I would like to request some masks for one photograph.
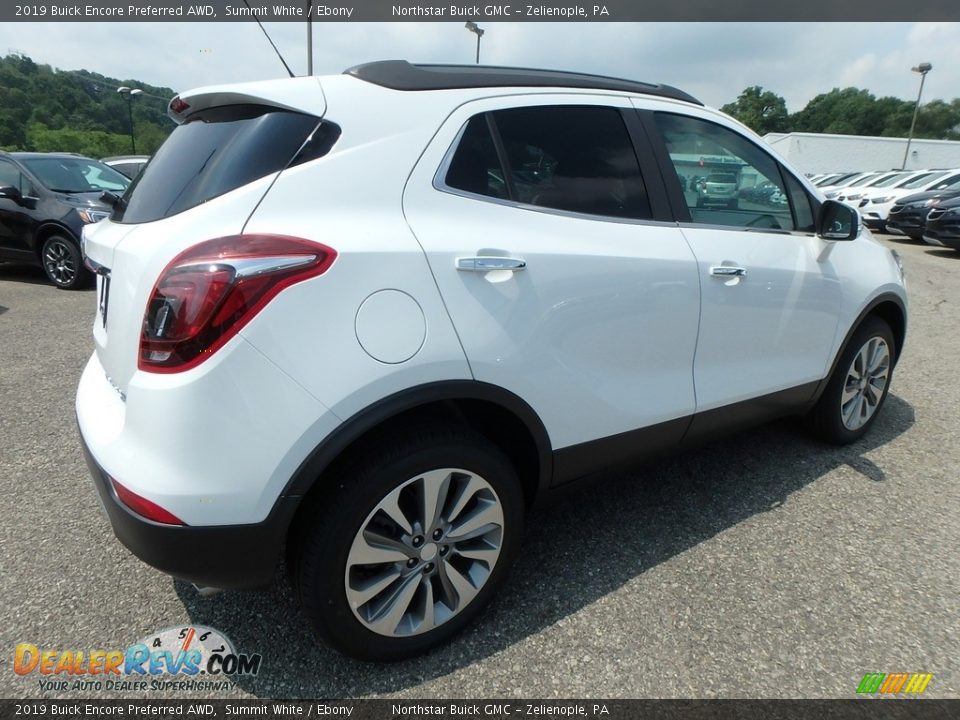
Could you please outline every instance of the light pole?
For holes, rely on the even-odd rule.
[[[124,95],[127,99],[132,154],[136,154],[135,138],[134,133],[134,125],[132,115],[132,102],[133,98],[142,94],[143,90],[135,88],[133,89],[123,86],[117,89],[117,92]]]
[[[475,22],[469,21],[465,23],[465,29],[477,35],[476,60],[476,64],[479,64],[480,56],[480,47],[481,39],[485,31],[478,26]]]
[[[922,63],[910,69],[914,72],[921,74],[921,81],[914,113],[910,129],[902,166],[905,170],[914,131],[918,113],[926,74],[932,70],[932,63]]]

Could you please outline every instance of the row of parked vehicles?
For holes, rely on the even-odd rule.
[[[829,199],[835,199],[858,208],[865,224],[872,229],[926,241],[930,244],[960,250],[960,168],[953,169],[897,170],[833,174],[814,176],[811,179]]]

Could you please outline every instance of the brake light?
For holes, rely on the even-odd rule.
[[[118,497],[124,505],[137,514],[152,521],[163,524],[184,526],[186,524],[167,510],[135,493],[127,488],[111,477],[110,481]]]
[[[168,114],[178,121],[191,106],[177,95],[168,103]]]
[[[145,313],[140,343],[138,366],[141,370],[158,373],[180,372],[197,366],[214,353],[239,331],[282,290],[296,283],[323,274],[336,259],[336,252],[329,247],[303,239],[274,235],[240,235],[209,240],[188,249],[172,260],[163,271],[153,289]]]

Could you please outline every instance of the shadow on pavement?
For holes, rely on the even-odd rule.
[[[46,285],[50,284],[42,268],[28,265],[4,262],[0,264],[0,280],[25,283]]]
[[[954,259],[960,259],[960,251],[947,248],[935,248],[926,250],[926,254],[939,257],[946,257]]]
[[[239,652],[262,654],[263,664],[258,677],[237,679],[239,687],[259,697],[356,697],[375,693],[390,694],[452,672],[501,651],[593,603],[643,573],[755,515],[775,511],[793,494],[841,466],[851,467],[871,482],[884,482],[885,473],[864,455],[905,433],[914,423],[914,408],[891,393],[876,424],[864,439],[847,447],[827,446],[802,434],[789,419],[663,462],[609,476],[606,480],[528,518],[524,547],[505,587],[477,623],[452,642],[425,656],[401,663],[384,665],[352,661],[318,644],[309,633],[285,578],[279,572],[274,589],[261,592],[234,591],[203,599],[187,584],[175,581],[176,590],[193,622],[219,629],[232,639]]]

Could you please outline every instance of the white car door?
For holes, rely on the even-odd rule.
[[[773,393],[789,391],[779,399],[790,403],[802,403],[827,372],[840,312],[841,286],[823,242],[814,235],[814,204],[802,185],[770,155],[746,135],[710,119],[693,116],[669,111],[642,114],[654,142],[661,138],[664,144],[656,146],[684,235],[697,258],[702,290],[700,329],[694,371],[698,413],[758,397],[776,403]],[[705,163],[737,174],[740,188],[737,202],[729,207],[697,207],[695,194],[683,190],[669,171],[682,175],[688,166]],[[765,198],[750,194],[749,188],[772,182],[781,192]]]
[[[678,442],[695,407],[692,371],[699,311],[699,284],[695,259],[676,224],[651,218],[670,213],[662,187],[645,184],[640,165],[656,168],[648,152],[634,153],[629,123],[640,125],[627,98],[590,95],[547,94],[479,100],[459,107],[442,126],[410,177],[402,200],[408,222],[425,251],[475,378],[510,390],[532,406],[545,425],[554,448],[570,448],[568,468],[556,468],[559,482],[592,467],[582,443],[618,435],[598,449],[613,461],[638,449],[639,436],[621,434],[652,426],[650,443],[668,445]]]

